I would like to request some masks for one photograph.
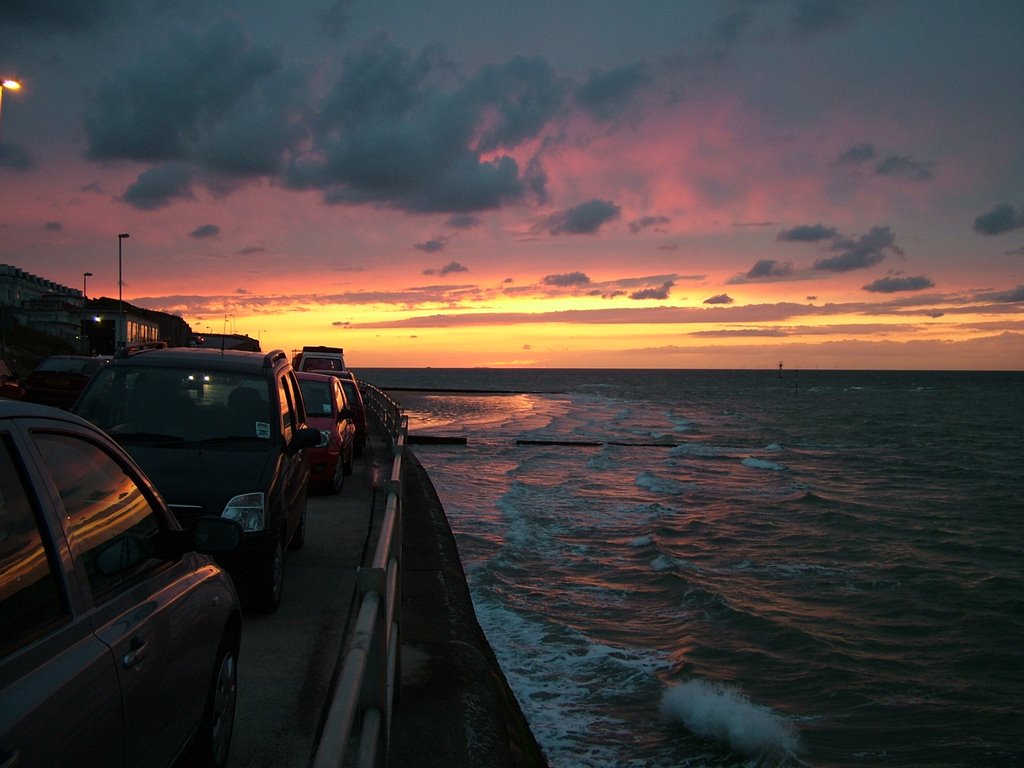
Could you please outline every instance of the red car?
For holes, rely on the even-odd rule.
[[[353,411],[350,407],[342,387],[342,382],[335,376],[297,371],[296,376],[303,396],[308,426],[321,430],[320,444],[307,450],[307,454],[310,467],[310,483],[330,493],[340,492],[344,477],[352,473],[356,430]]]
[[[367,440],[367,421],[365,408],[360,388],[354,376],[350,371],[331,375],[338,377],[352,413],[352,419],[355,425],[354,451],[355,457],[361,457]]]
[[[25,394],[24,398],[30,402],[68,409],[74,404],[82,391],[94,375],[113,359],[108,356],[90,356],[56,355],[45,359],[24,379]]]

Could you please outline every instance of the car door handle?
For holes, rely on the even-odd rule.
[[[127,669],[133,667],[138,663],[144,659],[147,653],[147,643],[138,637],[133,637],[130,644],[130,648],[123,658],[123,666]]]

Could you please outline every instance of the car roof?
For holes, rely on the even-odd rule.
[[[27,401],[4,398],[0,398],[0,419],[19,418],[29,417],[34,418],[43,418],[70,423],[84,427],[94,432],[101,431],[88,421],[66,410],[50,406],[33,403]]]
[[[222,370],[249,371],[259,371],[263,369],[275,369],[283,365],[290,365],[284,351],[276,350],[268,352],[254,352],[229,349],[222,350],[207,348],[181,347],[147,349],[116,357],[112,364],[117,366],[162,367],[198,366]]]

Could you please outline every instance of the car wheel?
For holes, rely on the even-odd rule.
[[[336,494],[341,491],[344,482],[345,470],[342,453],[339,453],[335,466],[334,472],[330,483],[329,490],[330,494]]]
[[[203,715],[192,749],[192,759],[188,764],[212,768],[224,768],[227,763],[232,736],[237,700],[237,644],[231,637],[224,637],[218,653]]]
[[[266,614],[272,614],[278,609],[283,588],[284,572],[284,548],[281,537],[276,537],[274,547],[265,555],[266,560],[260,586],[259,601],[260,610]]]

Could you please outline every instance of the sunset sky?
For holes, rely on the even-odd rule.
[[[117,297],[117,234],[123,232],[123,297],[136,305],[180,314],[197,332],[238,332],[259,338],[264,348],[324,344],[344,346],[350,366],[493,366],[708,368],[757,367],[1023,369],[1024,362],[1024,3],[1019,0],[639,0],[291,0],[49,0],[13,0],[0,13],[0,76],[21,80],[21,90],[3,89],[0,116],[0,261],[77,289],[88,270],[88,295]]]

